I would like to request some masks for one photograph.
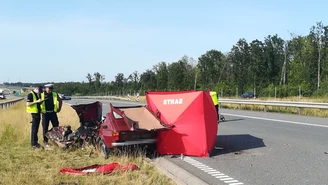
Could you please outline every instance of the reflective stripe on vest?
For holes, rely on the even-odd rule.
[[[38,104],[34,104],[26,107],[26,111],[29,113],[39,113],[39,111],[37,105]],[[34,93],[32,91],[29,93],[31,93],[33,98],[33,102],[37,101],[37,99]]]
[[[58,107],[57,94],[56,92],[52,92],[54,106],[54,110],[52,111],[56,112],[58,111]],[[42,113],[46,113],[45,101],[43,101],[41,105],[41,111]],[[43,100],[45,99],[44,92],[41,94],[41,99]]]
[[[214,104],[214,105],[218,105],[218,100],[217,93],[213,91],[210,92],[210,93],[212,100]]]

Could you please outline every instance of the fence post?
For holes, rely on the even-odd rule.
[[[267,108],[265,104],[264,107],[264,112],[267,112]]]
[[[298,112],[300,116],[301,114],[301,109],[302,108],[298,107]]]

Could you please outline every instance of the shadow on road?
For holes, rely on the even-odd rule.
[[[217,136],[216,141],[215,149],[211,152],[211,156],[216,156],[218,155],[232,153],[239,154],[246,150],[257,148],[265,147],[265,145],[263,141],[263,139],[255,137],[251,135],[247,134],[243,134],[239,135],[223,135]]]
[[[241,118],[237,119],[227,119],[224,121],[220,121],[220,123],[230,122],[237,121],[241,121],[245,119],[239,119]]]

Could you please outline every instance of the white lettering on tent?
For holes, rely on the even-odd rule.
[[[163,102],[164,105],[169,105],[182,104],[183,103],[183,99],[181,98],[177,99],[164,99]]]

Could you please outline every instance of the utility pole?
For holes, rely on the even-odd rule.
[[[320,75],[321,61],[321,49],[322,45],[321,41],[322,43],[321,36],[322,35],[317,36],[319,37],[318,48],[318,88],[320,88]]]
[[[284,62],[282,68],[282,73],[280,83],[280,85],[285,85],[286,81],[286,73],[287,57],[288,47],[288,43],[289,42],[285,41],[284,48]]]
[[[288,46],[288,41],[285,40],[284,47],[284,62],[282,68],[281,79],[279,85],[283,85],[281,84],[285,85],[286,83],[287,64],[287,60]],[[288,32],[288,34],[289,32],[292,37],[292,35],[287,29]]]
[[[197,71],[196,71],[194,85],[194,90],[196,90],[197,80]]]

